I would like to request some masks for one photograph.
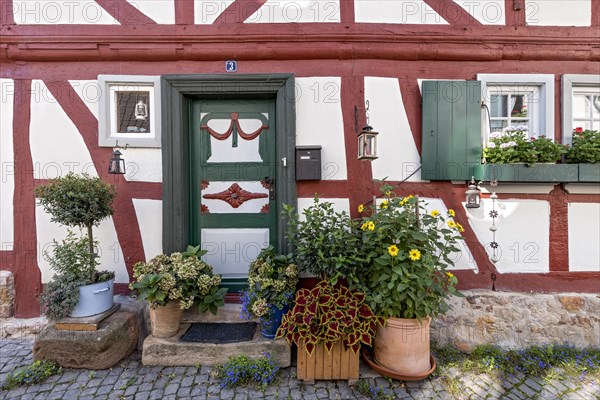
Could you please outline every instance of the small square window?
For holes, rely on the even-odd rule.
[[[567,144],[571,144],[573,129],[580,128],[592,130],[600,130],[600,75],[564,74],[562,78],[562,129],[563,143]]]

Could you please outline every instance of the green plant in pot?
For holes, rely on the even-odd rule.
[[[95,249],[98,244],[94,239],[92,228],[113,214],[112,203],[115,197],[115,192],[112,186],[86,174],[78,175],[69,172],[66,176],[51,180],[48,184],[36,187],[35,194],[40,205],[52,216],[51,221],[85,230],[85,234],[79,238],[70,230],[67,238],[60,243],[54,242],[53,254],[44,254],[51,266],[57,273],[46,287],[40,299],[47,315],[52,319],[59,319],[66,316],[83,317],[103,312],[113,307],[114,272],[97,272],[98,256]]]
[[[365,301],[365,294],[354,291],[341,284],[333,285],[328,280],[322,280],[312,289],[301,289],[296,294],[293,308],[283,318],[282,323],[277,333],[277,338],[285,338],[290,344],[295,343],[298,347],[298,378],[303,380],[324,379],[314,370],[323,371],[322,363],[326,365],[337,365],[340,369],[336,371],[334,366],[329,378],[336,379],[358,379],[358,354],[362,343],[371,346],[379,320]],[[354,358],[346,354],[346,361],[350,364],[343,366],[344,353],[352,352]],[[322,360],[319,356],[332,358],[334,360]],[[341,376],[343,368],[349,375]],[[312,368],[311,362],[317,365]],[[320,351],[320,355],[314,355]]]
[[[524,163],[531,165],[537,163],[555,163],[561,159],[562,155],[566,153],[566,147],[542,135],[538,137],[530,136],[527,126],[509,126],[501,132],[494,132],[489,135],[489,141],[483,152],[483,157],[487,163],[499,164]]]
[[[376,361],[383,366],[406,376],[418,375],[430,370],[429,335],[429,325],[432,318],[449,310],[448,300],[451,295],[461,295],[456,289],[457,279],[448,269],[453,263],[452,254],[459,251],[458,241],[462,239],[460,234],[464,229],[454,218],[456,213],[451,209],[443,216],[437,209],[427,213],[424,202],[413,196],[399,198],[394,196],[391,185],[385,184],[381,187],[386,196],[378,207],[372,206],[370,214],[362,218],[362,249],[366,262],[365,267],[353,270],[350,281],[351,287],[366,293],[366,300],[376,315],[386,319],[386,326],[379,327],[374,344],[374,353]]]
[[[568,163],[592,164],[596,163],[600,163],[600,131],[590,130],[585,130],[580,127],[574,130],[573,133],[572,145],[567,152],[566,159]]]
[[[183,310],[196,306],[200,312],[209,311],[216,315],[219,306],[224,305],[224,297],[228,288],[220,288],[221,280],[220,275],[214,275],[212,267],[199,258],[207,251],[201,251],[199,247],[188,246],[186,252],[176,252],[169,255],[161,254],[146,262],[139,262],[134,265],[134,280],[129,287],[137,292],[139,300],[147,302],[150,307],[150,313],[153,335],[157,337],[170,337],[175,335],[179,330],[181,318]]]
[[[259,318],[262,335],[270,339],[274,338],[283,316],[288,310],[292,302],[298,280],[298,267],[292,260],[292,255],[279,255],[271,245],[261,251],[257,258],[250,265],[248,278],[249,288],[242,294],[242,318],[249,320]]]

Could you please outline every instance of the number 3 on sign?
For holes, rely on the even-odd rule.
[[[230,61],[226,61],[226,72],[237,72],[237,63],[238,62],[229,60]]]

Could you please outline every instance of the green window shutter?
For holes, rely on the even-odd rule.
[[[473,176],[480,175],[482,146],[481,139],[481,83],[477,81],[424,81],[422,87],[422,179],[429,180],[468,180]]]

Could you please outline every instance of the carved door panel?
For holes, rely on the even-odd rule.
[[[202,258],[214,267],[215,273],[223,275],[223,283],[233,291],[246,287],[249,264],[263,248],[270,244],[277,248],[277,204],[275,196],[275,108],[273,100],[265,99],[250,100],[197,100],[192,103],[192,116],[190,144],[191,212],[192,219],[190,236],[194,244],[200,244],[208,253]]]

